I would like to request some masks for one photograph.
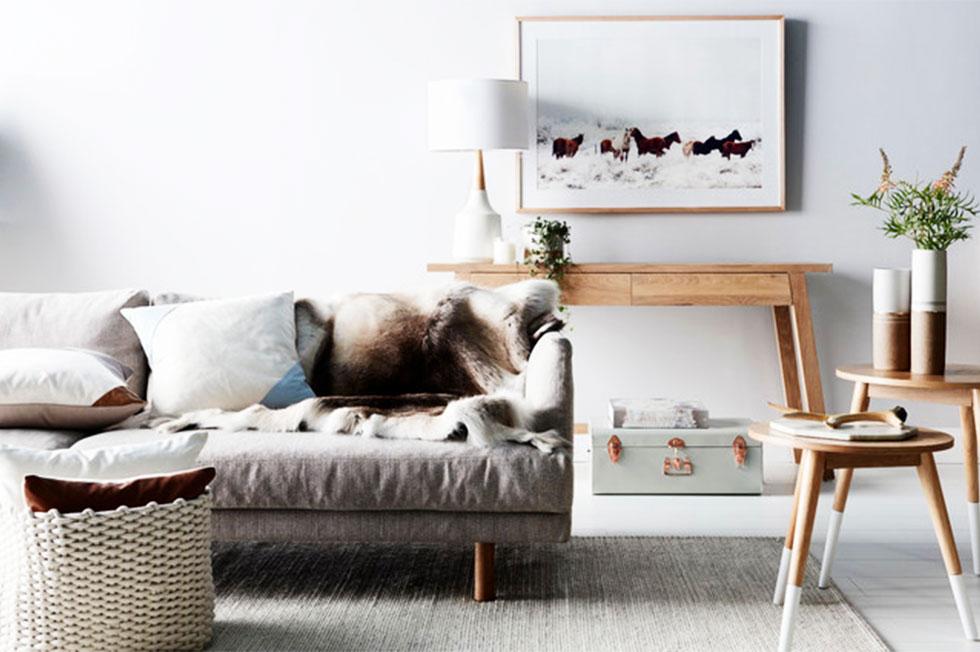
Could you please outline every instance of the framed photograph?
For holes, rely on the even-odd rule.
[[[519,77],[527,82],[532,103],[529,149],[519,159],[519,213],[620,213],[782,211],[785,207],[783,16],[669,16],[611,17],[518,17]]]

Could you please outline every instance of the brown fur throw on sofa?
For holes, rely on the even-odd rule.
[[[154,424],[167,433],[200,428],[282,432],[315,431],[388,438],[407,438],[437,441],[462,437],[475,446],[492,446],[505,441],[530,444],[546,452],[569,445],[556,430],[532,431],[537,419],[531,406],[523,399],[523,375],[533,345],[546,333],[562,329],[563,323],[554,316],[560,291],[554,282],[529,280],[492,291],[462,284],[417,295],[359,294],[323,303],[297,302],[297,346],[307,377],[318,396],[275,411],[258,404],[240,411],[202,410]]]
[[[562,329],[563,323],[554,316],[560,294],[554,281],[530,280],[490,290],[462,283],[415,294],[355,294],[324,302],[302,300],[296,303],[297,339],[301,360],[313,390],[319,396],[394,395],[413,393],[438,393],[464,397],[506,390],[520,391],[520,380],[533,346],[544,333]]]

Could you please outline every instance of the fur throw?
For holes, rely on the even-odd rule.
[[[204,410],[154,424],[167,433],[199,428],[285,432],[315,431],[376,437],[433,440],[462,439],[475,446],[492,446],[503,441],[529,443],[546,452],[569,445],[556,431],[531,432],[535,414],[523,397],[523,376],[533,345],[546,333],[562,329],[563,323],[555,315],[560,290],[554,282],[530,280],[491,291],[462,283],[416,295],[358,294],[327,302],[299,301],[296,306],[297,346],[306,375],[318,397],[276,411],[257,404],[239,412]]]
[[[557,284],[543,280],[530,280],[490,290],[460,283],[415,294],[354,294],[323,303],[304,299],[296,303],[297,339],[302,365],[316,396],[395,395],[414,393],[439,393],[461,396],[489,394],[499,391],[523,392],[522,375],[533,345],[544,333],[562,329],[563,323],[555,316],[559,295]]]

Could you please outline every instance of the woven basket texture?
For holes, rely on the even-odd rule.
[[[206,493],[199,498],[111,511],[62,514],[54,510],[44,513],[4,513],[0,519],[0,548],[4,555],[0,591],[0,650],[179,650],[203,648],[211,639],[214,611],[214,592],[211,563],[211,496]]]

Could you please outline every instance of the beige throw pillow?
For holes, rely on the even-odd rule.
[[[0,428],[22,428],[96,430],[111,426],[139,412],[145,403],[125,385],[132,371],[111,357],[96,352],[77,349],[20,348],[0,350]]]

